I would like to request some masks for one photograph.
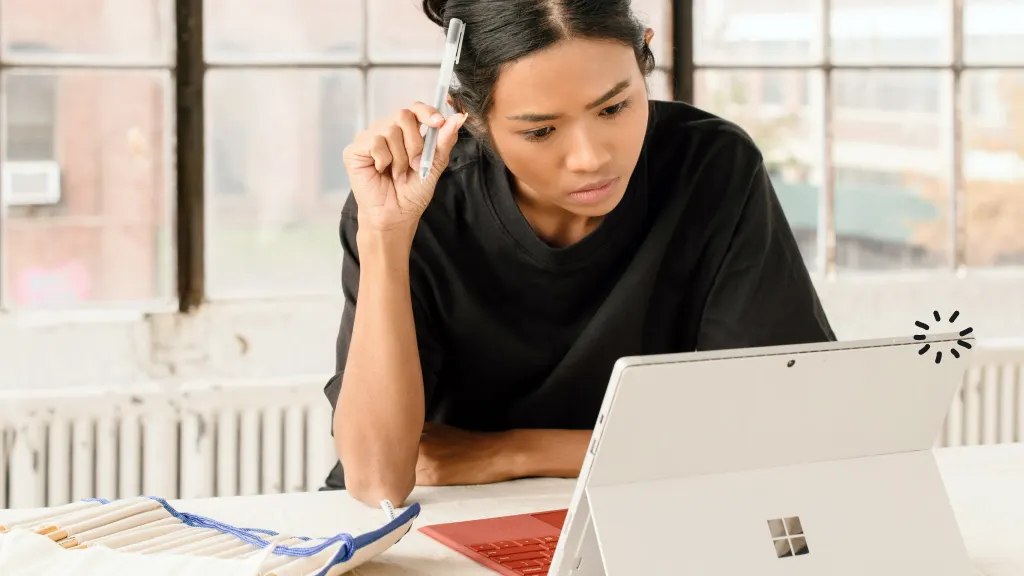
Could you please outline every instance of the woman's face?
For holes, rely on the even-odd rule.
[[[621,200],[642,148],[648,121],[648,98],[645,83],[632,47],[615,42],[572,38],[515,62],[502,70],[494,89],[493,104],[487,118],[491,142],[515,178],[521,199],[540,208],[557,207],[581,216],[598,217],[609,213]]]

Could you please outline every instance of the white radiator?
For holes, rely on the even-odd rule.
[[[245,495],[318,490],[336,460],[331,435],[331,409],[322,391],[327,376],[309,378],[251,382],[199,382],[173,387],[153,385],[142,390],[115,392],[72,390],[0,394],[0,509],[57,505],[88,497],[118,498],[145,494],[173,498]],[[983,343],[975,352],[936,446],[973,445],[1024,441],[1024,341]]]
[[[971,365],[965,373],[964,380],[947,416],[943,431],[937,441],[936,446],[962,446],[1024,442],[1024,340],[1009,339],[981,341],[972,356]]]
[[[0,393],[0,509],[56,505],[90,497],[117,498],[146,494],[172,498],[245,495],[318,490],[336,460],[331,435],[331,409],[322,389],[328,376],[274,381],[242,382],[197,382],[179,386],[151,385],[139,390],[113,392],[75,389],[25,393]]]

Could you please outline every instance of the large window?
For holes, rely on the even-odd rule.
[[[417,0],[0,0],[0,309],[137,308],[194,307],[207,300],[339,294],[341,255],[337,237],[338,214],[349,192],[340,153],[358,130],[414,100],[430,99],[441,53],[442,31],[424,18]],[[632,0],[637,15],[655,30],[654,50],[659,67],[649,83],[654,97],[688,99],[745,127],[760,147],[807,261],[816,272],[1016,266],[1024,260],[1024,28],[1024,4],[1016,0]]]
[[[172,109],[173,8],[169,0],[0,0],[0,194],[0,303],[7,308],[58,308],[166,302],[173,298],[173,250],[171,226],[174,206],[171,153]]]
[[[204,300],[340,293],[340,253],[337,217],[350,189],[340,155],[359,129],[411,102],[431,99],[443,42],[442,31],[424,17],[418,0],[0,0],[0,66],[3,97],[0,113],[4,208],[0,222],[0,295],[5,309],[174,306],[180,289],[201,288],[184,307],[189,309]],[[659,66],[650,83],[655,98],[671,98],[672,40],[670,0],[634,0],[635,11],[656,31],[655,51]],[[204,111],[198,126],[189,124],[195,110]]]
[[[1024,260],[1024,81],[1024,2],[1006,0],[694,0],[695,102],[742,125],[762,148],[775,185],[809,266],[818,271],[934,269],[1020,265]]]

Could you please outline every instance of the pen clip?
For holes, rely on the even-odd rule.
[[[460,60],[462,50],[465,31],[465,26],[464,24],[459,27],[459,36],[457,42],[457,50],[454,62],[457,64]]]

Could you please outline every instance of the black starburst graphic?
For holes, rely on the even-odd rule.
[[[931,344],[926,343],[918,351],[919,355],[925,355],[931,348]],[[925,331],[930,330],[930,326],[924,322],[916,320],[915,325]],[[956,343],[960,346],[967,349],[971,349],[972,345],[968,342],[959,338]],[[959,336],[963,337],[972,333],[974,328],[968,327],[959,332]],[[940,364],[943,355],[941,350],[936,350],[935,355],[935,363]],[[959,311],[954,311],[947,322],[954,323],[959,316]],[[960,354],[956,347],[951,347],[950,354],[956,358],[960,358]],[[938,311],[933,311],[933,316],[936,322],[941,322],[941,316]],[[917,334],[913,336],[915,340],[922,340],[926,339],[926,334]]]

